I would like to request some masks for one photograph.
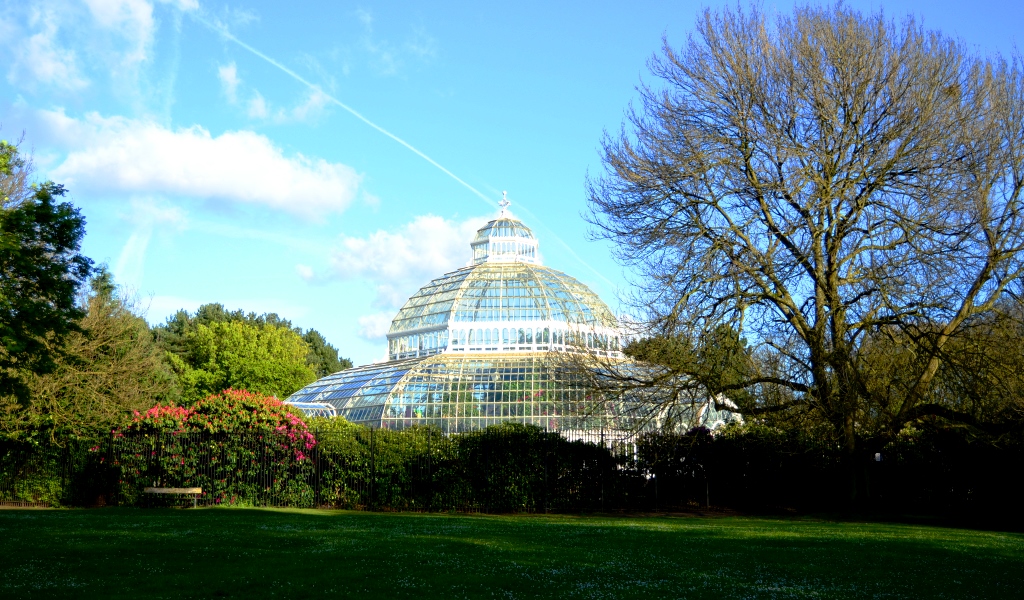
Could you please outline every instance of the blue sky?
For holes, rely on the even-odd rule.
[[[177,310],[215,301],[254,312],[276,312],[304,328],[316,328],[359,365],[384,358],[386,326],[405,299],[426,282],[469,261],[469,238],[492,214],[506,189],[514,212],[538,233],[544,262],[587,283],[619,312],[631,276],[613,261],[609,244],[588,238],[584,184],[586,175],[600,173],[599,145],[603,130],[617,130],[662,36],[680,46],[705,2],[386,2],[221,3],[202,0],[0,0],[0,136],[10,140],[25,135],[23,148],[33,154],[38,175],[65,184],[88,220],[84,254],[110,265],[118,281],[139,292],[153,324]],[[848,2],[861,10],[883,9],[896,19],[913,12],[928,26],[959,37],[982,53],[1011,53],[1024,32],[1024,13],[1011,2],[903,2]],[[793,4],[767,2],[769,11],[788,11]]]

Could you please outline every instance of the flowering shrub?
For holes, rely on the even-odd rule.
[[[115,435],[168,433],[172,434],[193,433],[206,433],[245,434],[254,435],[259,439],[272,439],[293,452],[296,460],[304,460],[307,452],[315,446],[316,442],[299,413],[276,398],[241,390],[227,389],[220,393],[211,395],[189,407],[156,405],[144,413],[136,413],[130,424]]]
[[[117,454],[122,476],[122,502],[135,503],[143,487],[202,487],[204,496],[214,503],[260,503],[262,498],[288,496],[289,502],[302,505],[310,494],[307,486],[295,485],[311,467],[308,455],[317,442],[298,413],[278,399],[242,390],[229,389],[199,401],[189,407],[156,405],[143,413],[136,413],[130,423],[113,434],[119,445]]]

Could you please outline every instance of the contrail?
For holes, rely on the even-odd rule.
[[[373,122],[351,107],[324,91],[320,86],[309,81],[288,67],[234,36],[222,23],[209,21],[198,13],[192,12],[193,17],[209,29],[247,50],[280,70],[317,93],[321,94],[328,100],[379,132],[401,145],[426,161],[453,179],[493,208],[497,208],[497,203],[430,157],[426,154],[394,134]],[[616,290],[616,284],[581,258],[574,250],[555,233],[553,238],[570,253],[574,258]],[[525,212],[531,212],[523,206]]]
[[[235,43],[269,63],[309,88],[320,94],[333,103],[374,129],[398,143],[425,160],[459,183],[485,202],[492,208],[498,206],[495,202],[420,150],[372,121],[357,111],[326,92],[319,86],[307,80],[291,69],[233,35],[226,27],[219,23],[212,23],[197,14],[195,18],[201,23],[227,39]]]

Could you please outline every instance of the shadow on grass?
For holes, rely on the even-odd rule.
[[[0,554],[6,557],[0,572],[0,596],[39,597],[347,597],[509,597],[513,598],[792,597],[1010,597],[1024,587],[1024,535],[902,524],[745,517],[694,518],[666,517],[483,516],[230,508],[187,510],[107,509],[95,510],[39,511],[0,511]]]

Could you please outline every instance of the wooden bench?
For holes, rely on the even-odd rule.
[[[202,493],[202,488],[198,487],[175,488],[165,487],[146,487],[142,492],[149,494],[183,495],[190,495],[193,500],[193,507],[197,507],[197,501]]]

